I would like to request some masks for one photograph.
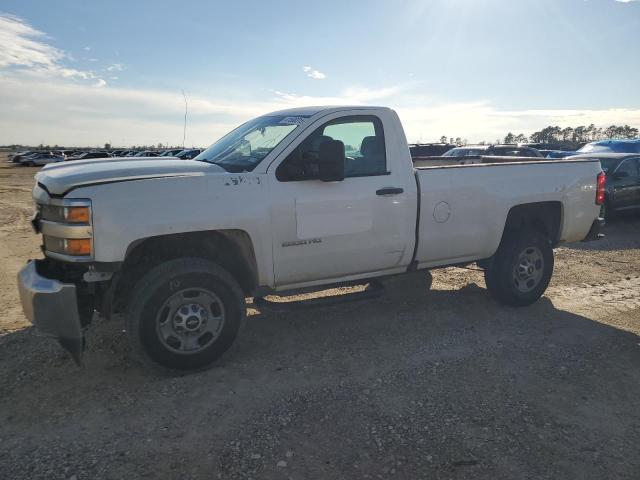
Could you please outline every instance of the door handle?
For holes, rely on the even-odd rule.
[[[395,195],[400,194],[404,192],[403,188],[395,187],[386,187],[376,191],[376,195],[382,196],[389,195]]]

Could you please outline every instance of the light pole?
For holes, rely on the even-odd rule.
[[[186,96],[183,89],[182,88],[183,99],[184,97],[185,109],[184,118],[183,137],[182,146],[184,150],[184,148],[186,136],[186,132],[187,114],[187,108],[188,108]]]

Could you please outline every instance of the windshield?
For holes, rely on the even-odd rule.
[[[301,124],[308,117],[300,116],[263,116],[249,121],[231,132],[212,145],[194,159],[216,164],[228,171],[236,173],[253,170],[284,138]]]
[[[459,148],[455,148],[446,152],[441,156],[452,157],[478,156],[485,154],[486,149]]]

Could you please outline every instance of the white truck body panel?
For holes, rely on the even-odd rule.
[[[415,223],[417,208],[417,191],[410,165],[393,160],[388,161],[388,175],[347,178],[340,182],[323,182],[319,180],[299,182],[279,182],[274,173],[282,161],[307,137],[301,134],[283,150],[269,167],[267,173],[270,186],[270,201],[272,205],[272,222],[275,282],[278,289],[314,285],[326,280],[333,282],[362,277],[367,274],[395,273],[405,270],[411,259],[415,242]],[[305,131],[310,132],[321,125],[342,116],[372,114],[372,109],[350,108],[315,117],[310,121]],[[399,122],[395,113],[387,109],[375,109],[374,113],[382,119],[386,132]],[[400,185],[406,190],[401,196],[385,197],[376,195],[376,191],[382,188]],[[386,144],[387,159],[397,157],[397,143],[390,141]],[[403,132],[400,141],[407,150]],[[393,139],[396,135],[387,132],[386,138]],[[310,241],[313,248],[307,248]]]
[[[419,224],[419,244],[416,257],[420,267],[427,267],[465,262],[490,257],[497,249],[501,239],[509,210],[516,205],[531,203],[556,201],[562,203],[560,242],[572,242],[582,240],[588,233],[593,221],[598,215],[600,207],[595,204],[595,179],[600,167],[594,162],[548,161],[535,161],[523,163],[481,164],[417,169],[421,195],[421,208]]]
[[[181,160],[169,158],[145,157],[135,158],[106,158],[68,161],[49,165],[37,175],[35,179],[46,179],[47,190],[52,194],[62,195],[69,190],[81,185],[103,184],[124,181],[151,179],[165,177],[188,176],[195,176],[207,173],[224,173],[224,169],[217,166],[189,160]]]
[[[140,240],[163,235],[192,232],[223,230],[239,230],[248,234],[253,242],[260,284],[273,285],[273,266],[271,250],[271,230],[265,184],[261,176],[250,173],[244,174],[219,174],[215,165],[202,164],[206,167],[213,167],[215,173],[193,176],[170,176],[131,182],[127,181],[76,188],[72,193],[74,198],[91,198],[93,207],[94,253],[96,262],[121,262],[132,247]]]

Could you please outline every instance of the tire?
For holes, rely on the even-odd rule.
[[[496,289],[497,287],[495,277],[495,268],[493,268],[493,264],[491,264],[484,269],[484,275],[485,283],[487,288],[490,292]]]
[[[532,304],[542,296],[546,289],[552,276],[554,264],[553,250],[549,241],[546,237],[535,231],[524,231],[510,234],[503,240],[491,264],[485,271],[485,280],[487,288],[494,298],[505,305],[520,307]]]
[[[229,349],[237,336],[246,314],[245,297],[236,280],[225,270],[213,262],[197,258],[183,258],[166,262],[149,270],[134,286],[132,298],[125,314],[126,328],[134,354],[143,361],[172,370],[198,370],[209,367]]]

